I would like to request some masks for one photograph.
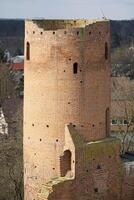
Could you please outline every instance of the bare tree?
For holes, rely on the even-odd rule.
[[[125,127],[121,128],[123,127],[120,127],[121,132],[123,133],[122,144],[122,154],[124,154],[126,152],[130,151],[130,148],[133,141],[134,135],[134,101],[130,101],[132,102],[124,102],[124,109],[125,117],[124,115],[126,122]]]
[[[112,99],[112,111],[116,118],[117,122],[116,127],[117,132],[118,130],[118,135],[120,135],[122,143],[122,152],[120,153],[124,154],[126,152],[133,150],[132,147],[134,140],[134,94],[132,90],[133,85],[134,87],[134,82],[130,81],[129,78],[124,77],[120,77],[115,79],[117,80],[113,83],[112,88],[114,90],[113,94]],[[114,89],[113,88],[114,86]]]
[[[1,65],[0,68],[0,78],[1,82],[0,87],[0,106],[2,107],[3,111],[5,114],[6,122],[8,123],[9,133],[11,134],[5,135],[0,134],[0,161],[1,165],[0,170],[0,195],[1,193],[0,199],[7,200],[7,199],[14,200],[22,200],[23,198],[23,145],[22,147],[23,142],[22,125],[23,115],[22,108],[23,104],[21,103],[20,98],[16,95],[15,84],[11,76],[9,67],[5,65]]]

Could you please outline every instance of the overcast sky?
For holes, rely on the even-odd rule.
[[[134,19],[134,0],[0,0],[0,18],[102,18],[103,14],[102,15],[103,12],[105,16],[110,19]]]

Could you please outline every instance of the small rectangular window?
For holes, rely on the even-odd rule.
[[[125,118],[124,120],[124,125],[127,125],[128,123],[128,122]]]
[[[123,119],[118,119],[118,125],[123,125],[124,123],[123,124]]]
[[[112,119],[111,125],[112,124],[113,125],[117,125],[117,119]]]

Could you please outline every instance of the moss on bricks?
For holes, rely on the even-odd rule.
[[[60,29],[75,28],[84,28],[89,25],[94,23],[101,22],[101,20],[92,20],[78,19],[74,20],[76,19],[61,20],[55,19],[56,20],[50,19],[52,20],[48,19],[49,20],[44,19],[36,20],[38,19],[33,19],[32,22],[36,24],[39,28],[41,28],[45,30],[56,30]],[[102,22],[106,21],[107,20],[103,20]]]

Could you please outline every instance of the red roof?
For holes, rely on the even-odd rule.
[[[19,70],[24,69],[24,62],[20,62],[22,63],[12,63],[11,66],[13,70]]]

